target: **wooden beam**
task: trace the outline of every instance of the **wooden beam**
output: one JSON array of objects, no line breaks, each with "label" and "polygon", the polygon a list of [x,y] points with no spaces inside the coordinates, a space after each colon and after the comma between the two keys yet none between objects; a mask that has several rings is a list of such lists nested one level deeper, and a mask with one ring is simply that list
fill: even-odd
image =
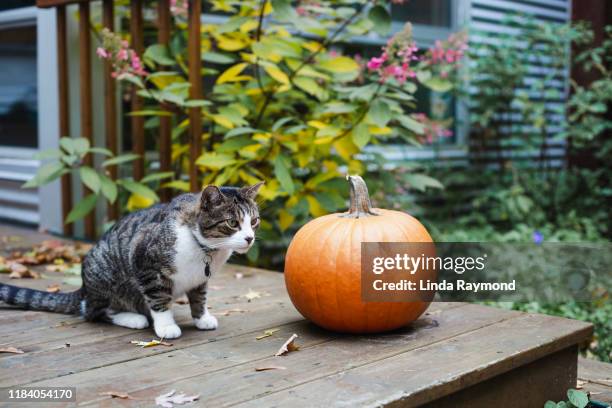
[{"label": "wooden beam", "polygon": [[[115,80],[112,76],[113,69],[111,60],[104,59],[104,83],[105,119],[105,129],[106,147],[114,154],[118,154],[117,141],[117,118],[116,95],[116,87]],[[103,26],[112,31],[114,30],[114,0],[103,0]],[[107,214],[108,220],[117,220],[119,215],[118,202],[112,204],[110,202],[107,207]],[[118,173],[118,166],[110,166],[108,169],[109,175],[112,180],[116,180]]]},{"label": "wooden beam", "polygon": [[[171,124],[172,118],[164,116],[159,117],[160,123],[159,145],[160,169],[161,172],[166,172],[171,170]],[[158,43],[168,45],[170,40],[171,23],[170,8],[169,0],[158,0]],[[171,189],[164,188],[160,192],[160,197],[163,202],[168,202],[171,198]]]},{"label": "wooden beam", "polygon": [[[79,35],[80,79],[81,129],[81,137],[87,138],[92,146],[93,144],[93,118],[92,95],[92,73],[91,52],[90,29],[90,6],[88,2],[79,3]],[[84,222],[86,239],[91,239],[95,238],[95,210],[86,216]],[[87,154],[84,159],[84,165],[92,167],[93,163],[93,159],[91,154]],[[84,197],[92,192],[83,184]]]},{"label": "wooden beam", "polygon": [[72,4],[88,2],[90,2],[93,0],[37,0],[36,2],[36,6],[40,8],[43,8],[58,7],[67,5]]},{"label": "wooden beam", "polygon": [[[189,0],[189,15],[188,49],[189,65],[190,99],[202,99],[201,56],[200,40],[201,14],[201,0]],[[202,146],[202,119],[200,107],[195,107],[190,109],[189,113],[190,127],[190,166],[189,170],[190,184],[190,188],[192,192],[199,191],[201,187],[198,178],[198,169],[195,162],[201,154]]]},{"label": "wooden beam", "polygon": [[[140,116],[132,116],[131,120],[132,142],[132,148],[134,153],[141,157],[133,161],[133,176],[135,180],[140,180],[144,175],[145,136],[144,135],[144,117]],[[130,21],[131,33],[132,49],[137,53],[139,57],[142,57],[144,51],[143,30],[143,4],[142,0],[131,0],[131,23]],[[137,88],[133,85],[132,92],[132,96],[131,111],[138,111],[142,110],[143,104],[142,100],[137,94]]]},{"label": "wooden beam", "polygon": [[[58,87],[59,133],[59,137],[70,136],[69,119],[69,99],[68,80],[69,76],[68,69],[67,32],[66,6],[60,5],[56,10],[57,49],[58,79]],[[62,222],[64,234],[69,236],[73,234],[73,223],[65,224],[64,222],[72,208],[72,184],[70,172],[61,177]]]}]

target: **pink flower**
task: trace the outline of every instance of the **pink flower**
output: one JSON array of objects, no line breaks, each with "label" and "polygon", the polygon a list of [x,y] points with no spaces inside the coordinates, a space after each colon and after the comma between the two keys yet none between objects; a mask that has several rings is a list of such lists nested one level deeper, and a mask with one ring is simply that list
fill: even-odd
[{"label": "pink flower", "polygon": [[107,56],[109,56],[107,52],[104,48],[100,47],[99,46],[96,50],[96,53],[98,56],[99,57],[104,59],[109,57]]},{"label": "pink flower", "polygon": [[382,66],[385,61],[385,59],[381,57],[374,57],[370,59],[370,60],[367,64],[368,69],[373,70],[377,70]]},{"label": "pink flower", "polygon": [[128,60],[128,51],[125,49],[120,49],[117,54],[117,58],[124,61]]}]

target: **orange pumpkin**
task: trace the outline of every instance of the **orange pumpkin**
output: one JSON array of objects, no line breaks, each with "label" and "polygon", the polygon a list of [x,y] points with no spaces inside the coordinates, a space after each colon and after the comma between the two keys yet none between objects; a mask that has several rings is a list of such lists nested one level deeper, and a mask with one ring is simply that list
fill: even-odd
[{"label": "orange pumpkin", "polygon": [[346,333],[372,333],[397,329],[415,320],[427,309],[429,302],[424,301],[402,302],[363,302],[361,296],[361,242],[433,242],[427,230],[418,220],[403,212],[372,208],[364,180],[358,176],[348,176],[351,196],[350,208],[347,213],[336,213],[316,218],[305,225],[297,232],[289,246],[285,262],[285,282],[291,300],[301,314],[323,328]]}]

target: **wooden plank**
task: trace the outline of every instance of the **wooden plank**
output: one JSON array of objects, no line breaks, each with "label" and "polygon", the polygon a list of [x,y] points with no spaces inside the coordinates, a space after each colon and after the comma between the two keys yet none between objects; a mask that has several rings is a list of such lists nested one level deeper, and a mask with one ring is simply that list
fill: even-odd
[{"label": "wooden plank", "polygon": [[[453,393],[577,344],[591,336],[593,326],[583,322],[549,316],[528,314],[492,325],[411,351],[395,355],[331,375],[326,376],[300,384],[290,382],[279,392],[265,392],[265,397],[246,399],[240,406],[250,407],[273,406],[331,406],[336,403],[350,406],[363,405],[416,407]],[[293,353],[287,360],[287,364],[299,363],[305,353]],[[270,382],[285,381],[272,372]],[[320,355],[312,355],[310,360],[320,358]]]},{"label": "wooden plank", "polygon": [[[162,116],[158,118],[160,122],[159,131],[159,148],[160,172],[166,172],[171,170],[171,131],[172,117]],[[158,43],[168,45],[170,40],[171,23],[170,6],[169,0],[158,0]],[[171,189],[163,188],[160,192],[160,198],[162,202],[167,202],[171,200]]]},{"label": "wooden plank", "polygon": [[70,4],[75,4],[77,3],[90,2],[94,0],[36,0],[36,6],[40,8],[61,7],[63,7]]},{"label": "wooden plank", "polygon": [[[63,4],[56,9],[57,50],[58,76],[58,88],[59,136],[61,137],[70,136],[69,99],[69,92],[68,87],[69,82],[67,40],[67,30],[66,7]],[[61,176],[61,196],[63,233],[69,236],[73,234],[73,224],[67,224],[63,223],[69,213],[72,209],[72,182],[70,173]]]},{"label": "wooden plank", "polygon": [[583,391],[590,393],[592,401],[596,401],[611,404],[612,402],[612,387],[603,386],[597,383],[587,383],[583,385]]},{"label": "wooden plank", "polygon": [[[79,388],[79,403],[86,404],[98,402],[103,398],[98,394],[113,387],[122,386],[121,390],[145,398],[158,395],[161,389],[176,385],[181,390],[185,387],[192,387],[206,390],[202,403],[213,406],[230,404],[232,400],[244,395],[244,388],[249,389],[253,392],[260,392],[268,380],[265,373],[255,373],[253,366],[262,367],[269,365],[268,361],[291,334],[300,333],[299,344],[302,351],[315,347],[324,347],[345,336],[320,329],[308,322],[302,321],[276,327],[280,330],[271,336],[260,340],[255,338],[259,333],[251,333],[216,342],[183,349],[170,360],[161,355],[130,362],[129,366],[123,365],[107,366],[94,370],[40,383],[48,386],[72,383]],[[406,344],[406,339],[410,338],[412,346],[428,341],[432,334],[423,320],[420,328],[413,328],[404,336],[394,335],[394,345]],[[433,304],[434,312],[461,308],[462,304]],[[385,342],[375,341],[375,336],[370,336],[366,339],[369,351],[378,352],[377,347]],[[311,370],[311,366],[303,367],[291,365],[285,373]],[[323,357],[311,362],[316,372],[322,370],[316,364],[325,364],[329,361]],[[225,379],[232,384],[232,395],[228,395],[226,386],[218,386]],[[453,319],[458,323],[454,325],[455,330],[462,330],[459,317],[461,313],[455,312]],[[347,360],[330,359],[329,364],[347,365]],[[275,365],[285,366],[284,358],[272,358]],[[153,365],[166,374],[162,377],[150,370]],[[436,313],[443,322],[447,321],[443,313]],[[106,378],[102,382],[91,380],[95,378]],[[442,331],[437,331],[435,335],[440,336]],[[445,335],[451,335],[449,330]]]},{"label": "wooden plank", "polygon": [[[188,47],[189,67],[190,99],[202,99],[201,54],[201,47],[200,43],[201,35],[201,0],[189,0],[189,18]],[[198,178],[198,169],[195,163],[197,159],[201,154],[202,146],[202,123],[201,108],[195,107],[189,110],[190,132],[190,165],[189,170],[190,184],[190,188],[193,193],[199,191],[201,187]]]},{"label": "wooden plank", "polygon": [[[115,80],[112,76],[113,69],[111,60],[106,59],[104,62],[104,83],[105,119],[105,128],[106,148],[116,155],[118,153],[117,144],[117,127],[116,86]],[[103,26],[114,32],[114,0],[103,0]],[[107,214],[108,220],[117,220],[119,217],[119,212],[118,201],[112,204],[107,202]],[[117,180],[118,171],[118,167],[115,165],[107,167],[109,177],[113,180]]]},{"label": "wooden plank", "polygon": [[582,380],[600,384],[606,386],[612,387],[612,364],[585,358],[579,358],[578,374],[578,378]]},{"label": "wooden plank", "polygon": [[[133,161],[133,176],[135,180],[139,180],[144,177],[145,134],[144,129],[144,117],[140,116],[131,116],[131,123],[132,147],[134,153],[141,157]],[[142,0],[133,0],[130,2],[131,18],[130,24],[131,42],[131,47],[141,59],[144,52],[143,25],[143,5]],[[137,88],[134,84],[132,88],[132,94],[131,111],[138,111],[142,110],[143,106],[142,98],[137,95]]]},{"label": "wooden plank", "polygon": [[[81,137],[87,138],[92,146],[93,144],[93,111],[91,49],[90,30],[90,6],[88,2],[83,2],[79,4],[79,52],[80,74],[80,103]],[[88,239],[92,239],[96,236],[95,219],[95,210],[84,217],[85,236]],[[83,165],[93,167],[93,159],[91,154],[87,154],[84,158]],[[83,189],[84,197],[92,193],[83,183]]]},{"label": "wooden plank", "polygon": [[[137,379],[129,393],[144,398],[157,395],[170,386],[183,390],[200,390],[206,396],[201,400],[205,405],[216,406],[229,405],[304,381],[323,375],[329,375],[355,365],[405,350],[411,350],[513,316],[518,316],[516,312],[509,313],[489,308],[481,308],[484,312],[478,319],[464,320],[463,316],[474,306],[457,303],[452,304],[433,304],[430,316],[435,316],[437,324],[432,324],[432,317],[425,317],[410,327],[389,334],[364,336],[348,336],[325,331],[307,322],[282,327],[280,331],[273,336],[257,341],[252,338],[244,344],[233,344],[236,338],[206,346],[191,347],[183,350],[193,357],[192,368],[184,368],[165,378],[156,378],[145,370],[152,365],[150,361],[140,360],[140,367],[131,366],[130,371]],[[299,334],[300,351],[285,357],[273,357],[274,353],[293,332]],[[283,366],[288,369],[274,372],[257,373],[254,368],[270,366]],[[95,377],[114,377],[119,368],[101,368],[106,371],[97,373]],[[79,388],[83,398],[89,393],[97,400],[96,388],[89,390]],[[164,372],[173,371],[174,360],[166,363],[161,362]],[[311,345],[309,340],[319,335],[320,341]],[[224,384],[232,384],[232,393],[228,393]],[[89,376],[95,373],[80,373]],[[70,381],[65,377],[65,385]]]},{"label": "wooden plank", "polygon": [[[420,408],[479,408],[504,407],[510,404],[514,407],[543,407],[544,403],[549,400],[559,401],[567,399],[566,390],[575,387],[576,380],[577,346],[572,346],[505,373],[424,405]],[[390,407],[403,405],[394,403],[387,405]],[[520,389],[520,397],[516,394]]]}]

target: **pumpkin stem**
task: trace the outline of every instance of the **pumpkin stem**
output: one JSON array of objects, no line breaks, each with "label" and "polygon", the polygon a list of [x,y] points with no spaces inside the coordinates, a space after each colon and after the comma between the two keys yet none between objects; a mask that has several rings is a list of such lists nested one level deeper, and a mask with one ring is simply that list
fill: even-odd
[{"label": "pumpkin stem", "polygon": [[342,217],[349,218],[356,218],[380,215],[373,210],[368,191],[367,186],[363,178],[357,175],[353,176],[347,175],[346,179],[348,180],[350,188],[350,207],[348,213],[342,215]]}]

